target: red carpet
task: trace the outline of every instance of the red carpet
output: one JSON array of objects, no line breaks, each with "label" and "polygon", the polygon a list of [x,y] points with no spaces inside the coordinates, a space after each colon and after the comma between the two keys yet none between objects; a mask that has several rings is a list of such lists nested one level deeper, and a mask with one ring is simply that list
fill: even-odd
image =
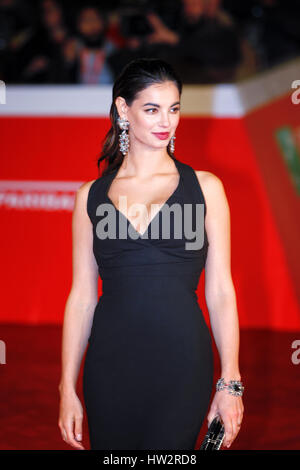
[{"label": "red carpet", "polygon": [[[36,450],[74,449],[62,440],[58,426],[59,397],[58,386],[61,368],[61,327],[50,325],[37,326],[6,324],[0,324],[0,338],[6,343],[6,364],[0,364],[1,383],[0,392],[1,405],[0,410],[0,449]],[[300,338],[300,332],[277,332],[269,330],[257,330],[241,329],[240,368],[245,389],[243,400],[245,411],[241,430],[230,450],[275,449],[300,449],[300,412],[299,407],[300,365],[293,364],[291,357],[294,351],[291,346],[293,341]],[[89,450],[89,443],[86,419],[85,414],[83,426],[83,445]],[[81,369],[77,389],[79,397],[83,405],[82,388],[82,367]],[[215,381],[219,378],[218,356],[215,350]],[[206,419],[198,437],[198,447],[207,427]]]}]

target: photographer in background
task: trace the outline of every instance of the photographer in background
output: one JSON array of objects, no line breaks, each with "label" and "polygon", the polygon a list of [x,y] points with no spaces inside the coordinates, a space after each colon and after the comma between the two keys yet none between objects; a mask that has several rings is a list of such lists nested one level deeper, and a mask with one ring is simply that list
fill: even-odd
[{"label": "photographer in background", "polygon": [[64,59],[64,65],[63,69],[64,81],[68,83],[95,84],[109,84],[113,82],[113,74],[107,60],[110,54],[118,48],[106,35],[108,27],[108,20],[105,14],[93,5],[86,5],[78,11],[76,26],[76,35],[68,39],[64,45],[63,51]]},{"label": "photographer in background", "polygon": [[[69,32],[65,19],[65,13],[60,2],[56,0],[43,0],[39,3],[34,22],[31,18],[27,28],[17,29],[13,31],[7,47],[6,78],[11,83],[30,83],[28,84],[56,83],[60,83],[60,69],[62,65],[63,58],[61,52],[62,45],[68,36]],[[24,4],[24,10],[26,5],[27,13],[33,13],[27,4]],[[19,2],[11,2],[13,6],[19,7]],[[16,13],[20,10],[16,9]]]},{"label": "photographer in background", "polygon": [[212,83],[232,80],[235,76],[236,70],[242,59],[240,40],[234,22],[228,14],[222,10],[220,1],[212,0],[182,0],[177,4],[179,9],[173,9],[178,19],[173,22],[172,29],[155,10],[149,7],[140,10],[140,15],[135,15],[123,22],[127,27],[122,29],[128,36],[128,46],[110,59],[116,74],[128,61],[140,56],[149,57],[153,56],[169,61],[182,77],[185,83]]}]

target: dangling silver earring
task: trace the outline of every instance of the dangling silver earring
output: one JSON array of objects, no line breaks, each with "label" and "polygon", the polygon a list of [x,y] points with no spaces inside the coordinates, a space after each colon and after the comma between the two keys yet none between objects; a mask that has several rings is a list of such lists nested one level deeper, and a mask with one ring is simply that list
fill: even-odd
[{"label": "dangling silver earring", "polygon": [[176,138],[174,134],[170,140],[170,149],[171,153],[174,153],[175,149],[175,140]]},{"label": "dangling silver earring", "polygon": [[129,121],[125,120],[127,119],[121,119],[119,116],[117,120],[120,129],[124,130],[120,133],[119,137],[120,149],[124,156],[127,154],[129,147],[129,136],[126,131],[129,129]]}]

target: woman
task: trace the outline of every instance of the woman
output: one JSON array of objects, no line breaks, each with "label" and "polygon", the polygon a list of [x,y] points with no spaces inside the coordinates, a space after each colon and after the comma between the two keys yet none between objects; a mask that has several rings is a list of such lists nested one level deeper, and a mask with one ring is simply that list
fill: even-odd
[{"label": "woman", "polygon": [[[179,121],[182,84],[168,63],[157,59],[142,58],[129,62],[114,84],[110,115],[112,126],[106,137],[99,162],[107,159],[108,166],[101,177],[82,185],[77,192],[73,217],[73,284],[66,306],[63,331],[62,374],[59,387],[61,399],[60,404],[59,425],[64,441],[81,450],[83,409],[76,393],[76,382],[82,356],[89,341],[84,365],[83,390],[88,420],[91,449],[103,450],[122,449],[193,449],[201,426],[208,410],[213,384],[213,358],[211,337],[195,294],[201,272],[205,265],[205,293],[213,332],[220,355],[223,381],[219,382],[207,417],[209,425],[216,414],[220,415],[225,425],[224,445],[229,446],[239,431],[243,415],[242,390],[230,393],[229,380],[241,381],[238,364],[239,333],[235,294],[230,271],[229,210],[223,186],[219,178],[207,171],[198,171],[174,158],[174,135]],[[187,248],[187,241],[194,238],[186,235],[177,236],[185,223],[194,229],[200,214],[206,217],[201,219],[204,236],[202,242]],[[98,299],[97,284],[99,274],[102,279],[102,296]],[[176,216],[168,218],[172,206],[177,208]],[[198,225],[193,237],[200,235],[202,228]],[[169,221],[169,233],[162,231]]]}]

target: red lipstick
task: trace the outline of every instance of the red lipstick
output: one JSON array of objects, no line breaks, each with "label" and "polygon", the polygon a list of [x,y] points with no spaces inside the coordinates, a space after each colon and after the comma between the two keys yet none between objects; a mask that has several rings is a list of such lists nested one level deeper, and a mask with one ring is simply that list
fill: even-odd
[{"label": "red lipstick", "polygon": [[166,133],[153,133],[155,136],[161,140],[166,140],[169,136],[169,132],[164,132]]}]

